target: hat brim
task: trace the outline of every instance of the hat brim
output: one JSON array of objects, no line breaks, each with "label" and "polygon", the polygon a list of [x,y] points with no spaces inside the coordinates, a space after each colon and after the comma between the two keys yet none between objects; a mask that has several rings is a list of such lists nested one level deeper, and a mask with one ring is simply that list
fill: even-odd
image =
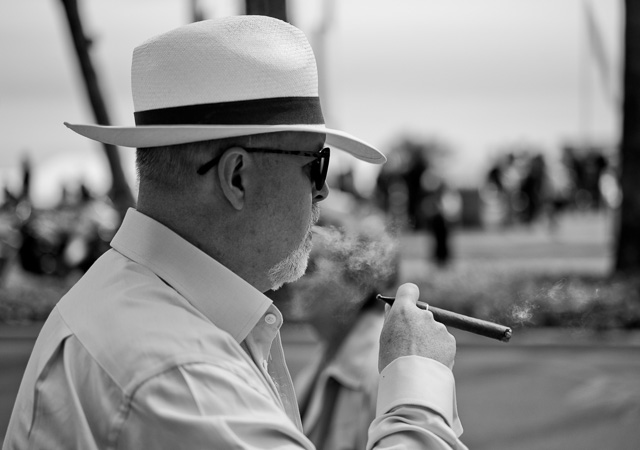
[{"label": "hat brim", "polygon": [[67,127],[84,137],[104,143],[125,147],[142,148],[181,144],[185,143],[250,135],[290,131],[326,134],[326,144],[348,153],[360,160],[374,164],[382,164],[386,162],[386,158],[381,152],[371,145],[345,132],[328,128],[323,125],[195,125],[147,126],[125,127],[79,124],[64,123]]}]

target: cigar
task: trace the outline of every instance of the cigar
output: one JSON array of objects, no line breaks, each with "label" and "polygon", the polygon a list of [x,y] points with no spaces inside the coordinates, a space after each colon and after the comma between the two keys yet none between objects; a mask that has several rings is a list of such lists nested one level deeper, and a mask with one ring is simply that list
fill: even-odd
[{"label": "cigar", "polygon": [[[432,313],[435,320],[445,325],[479,335],[499,340],[499,341],[508,342],[512,335],[512,329],[506,326],[483,320],[442,309],[430,305],[418,300],[417,305],[419,309],[428,310]],[[376,298],[390,305],[394,304],[395,298],[377,294]]]}]

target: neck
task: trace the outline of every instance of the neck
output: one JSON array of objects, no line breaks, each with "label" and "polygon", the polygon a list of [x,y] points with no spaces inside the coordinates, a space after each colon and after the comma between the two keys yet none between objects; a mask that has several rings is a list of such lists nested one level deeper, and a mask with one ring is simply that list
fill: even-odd
[{"label": "neck", "polygon": [[220,209],[222,208],[201,207],[197,210],[189,205],[198,203],[179,199],[175,202],[165,196],[161,201],[151,201],[148,197],[140,196],[137,207],[138,211],[161,223],[242,278],[261,292],[268,290],[270,285],[265,269],[260,267],[255,257],[255,244],[247,238],[248,233],[244,224],[248,221]]}]

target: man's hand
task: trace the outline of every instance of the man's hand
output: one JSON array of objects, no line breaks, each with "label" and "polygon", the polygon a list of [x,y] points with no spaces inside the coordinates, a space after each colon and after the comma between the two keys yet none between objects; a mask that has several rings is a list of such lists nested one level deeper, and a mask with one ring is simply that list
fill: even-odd
[{"label": "man's hand", "polygon": [[415,284],[405,283],[398,288],[393,306],[387,306],[386,316],[380,340],[379,369],[380,373],[391,361],[403,356],[416,355],[436,360],[452,369],[456,351],[455,339],[441,323],[435,321],[431,312],[420,309],[416,306],[419,296],[419,289]]}]

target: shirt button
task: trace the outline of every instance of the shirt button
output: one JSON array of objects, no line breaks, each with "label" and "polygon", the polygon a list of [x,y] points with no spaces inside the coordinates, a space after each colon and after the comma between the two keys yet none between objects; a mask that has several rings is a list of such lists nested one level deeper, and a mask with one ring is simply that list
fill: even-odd
[{"label": "shirt button", "polygon": [[267,314],[265,317],[265,321],[266,323],[271,325],[275,323],[276,323],[276,316],[273,314]]}]

